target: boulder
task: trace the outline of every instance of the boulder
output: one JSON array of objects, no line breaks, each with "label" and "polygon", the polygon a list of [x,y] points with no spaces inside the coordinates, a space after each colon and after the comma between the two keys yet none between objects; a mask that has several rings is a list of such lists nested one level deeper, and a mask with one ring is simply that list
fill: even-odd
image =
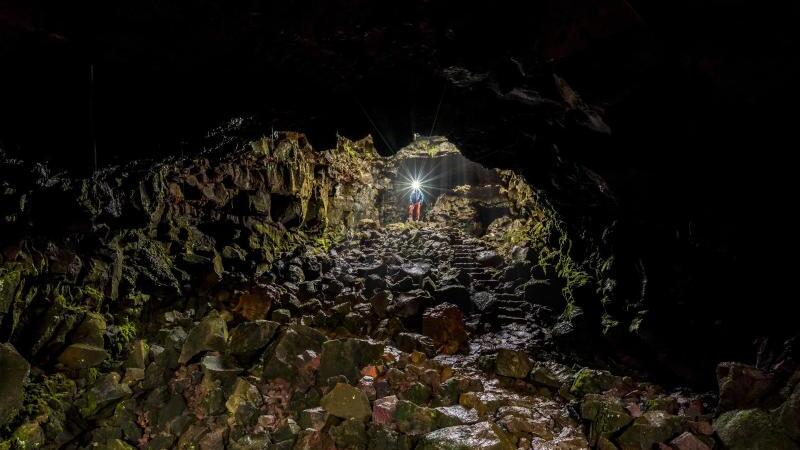
[{"label": "boulder", "polygon": [[394,417],[398,430],[403,433],[410,435],[423,435],[435,429],[438,415],[437,411],[428,407],[420,406],[412,402],[404,400],[399,400],[396,405]]},{"label": "boulder", "polygon": [[571,394],[578,396],[582,396],[589,393],[601,393],[613,388],[621,383],[621,378],[613,375],[607,371],[596,370],[584,368],[577,373],[570,390]]},{"label": "boulder", "polygon": [[0,427],[3,427],[15,418],[23,404],[23,389],[25,381],[29,374],[30,370],[30,365],[16,350],[13,345],[3,342],[0,346],[0,386]]},{"label": "boulder", "polygon": [[200,363],[203,373],[203,384],[207,386],[221,386],[227,393],[233,387],[237,380],[238,375],[242,372],[242,369],[237,367],[226,357],[215,355],[207,355],[202,358]]},{"label": "boulder", "polygon": [[548,280],[532,279],[518,288],[521,292],[524,300],[529,303],[557,307],[565,304],[560,288]]},{"label": "boulder", "polygon": [[464,347],[468,338],[464,323],[464,316],[462,310],[453,304],[447,303],[442,303],[434,307],[427,309],[423,315],[422,330],[422,334],[431,338],[434,345],[440,353],[447,354],[454,354]]},{"label": "boulder", "polygon": [[216,310],[212,310],[202,321],[190,331],[183,344],[178,361],[181,364],[186,364],[191,358],[200,353],[206,351],[213,351],[224,352],[227,344],[228,334],[226,323]]},{"label": "boulder", "polygon": [[474,309],[475,310],[482,313],[488,313],[492,311],[496,306],[497,301],[493,293],[486,291],[483,291],[472,294],[471,299],[471,304]]},{"label": "boulder", "polygon": [[[298,435],[293,445],[287,445],[286,448],[296,450],[336,450],[335,444],[329,433],[314,429],[303,429]],[[270,450],[274,449],[283,448],[278,444],[272,444],[274,445],[261,447],[261,448]],[[286,441],[290,444],[291,444],[291,441]]]},{"label": "boulder", "polygon": [[312,408],[306,409],[300,412],[299,421],[299,425],[304,429],[322,430],[328,422],[330,414],[321,407]]},{"label": "boulder", "polygon": [[720,412],[736,409],[747,409],[759,406],[762,400],[776,388],[773,376],[764,372],[758,368],[735,362],[722,362],[717,367],[717,378],[720,392],[718,408]]},{"label": "boulder", "polygon": [[355,387],[342,383],[338,383],[332,390],[322,397],[320,404],[322,408],[333,416],[345,419],[355,418],[361,421],[368,421],[372,414],[372,412],[369,401],[365,393]]},{"label": "boulder", "polygon": [[715,420],[714,428],[725,449],[732,450],[800,450],[800,446],[784,433],[777,425],[774,415],[760,409],[738,410],[728,411]]},{"label": "boulder", "polygon": [[467,409],[460,405],[454,405],[452,406],[441,406],[434,409],[437,413],[436,420],[436,428],[443,428],[461,425],[468,425],[480,422],[480,418],[477,412],[473,409]]},{"label": "boulder", "polygon": [[377,316],[382,318],[386,316],[387,309],[392,303],[393,297],[391,292],[387,290],[378,290],[370,297],[369,302],[373,310]]},{"label": "boulder", "polygon": [[293,380],[297,374],[297,368],[295,364],[298,360],[298,356],[307,350],[317,353],[321,352],[323,343],[327,340],[325,335],[314,329],[303,325],[295,324],[289,326],[267,348],[264,354],[264,367],[263,376],[268,379],[283,378],[287,380]]},{"label": "boulder", "polygon": [[710,447],[696,436],[689,432],[685,432],[676,438],[671,441],[669,444],[677,450],[710,450]]},{"label": "boulder", "polygon": [[504,263],[503,257],[496,252],[491,250],[486,250],[477,253],[476,260],[479,264],[490,267],[495,267],[499,266]]},{"label": "boulder", "polygon": [[553,418],[542,414],[535,407],[511,406],[507,406],[499,409],[496,416],[499,417],[499,424],[503,426],[507,431],[517,436],[532,435],[536,437],[549,440],[554,437],[555,422]]},{"label": "boulder", "polygon": [[350,418],[342,422],[338,425],[331,427],[329,432],[335,443],[337,449],[344,450],[365,450],[368,443],[368,439],[364,422],[355,418]]},{"label": "boulder", "polygon": [[78,410],[84,418],[93,418],[102,414],[110,410],[110,406],[121,400],[131,396],[132,392],[129,386],[120,382],[120,376],[115,371],[102,376],[87,390],[83,394],[77,401]]},{"label": "boulder", "polygon": [[381,425],[374,424],[370,424],[368,430],[368,450],[412,450],[412,442],[410,437],[387,428]]},{"label": "boulder", "polygon": [[420,334],[403,332],[397,334],[395,337],[395,342],[399,350],[410,353],[415,351],[419,351],[429,356],[434,356],[436,349],[434,345],[433,340],[426,336]]},{"label": "boulder", "polygon": [[665,443],[684,431],[685,425],[685,420],[681,417],[668,414],[661,411],[649,411],[634,420],[632,424],[620,435],[617,441],[621,450],[639,450],[643,448],[650,448],[659,443]]},{"label": "boulder", "polygon": [[332,376],[345,375],[349,381],[359,380],[361,368],[381,358],[384,350],[383,344],[361,339],[339,339],[323,342],[322,351],[318,377],[318,381],[323,382]]},{"label": "boulder", "polygon": [[125,365],[126,368],[145,369],[149,363],[149,356],[150,348],[146,340],[139,339],[132,342],[129,348],[128,355]]},{"label": "boulder", "polygon": [[373,405],[372,416],[372,423],[383,425],[387,425],[392,423],[394,419],[394,415],[397,406],[398,398],[394,395],[376,399]]},{"label": "boulder", "polygon": [[469,289],[462,285],[448,285],[437,289],[434,292],[434,297],[438,303],[443,303],[445,302],[454,304],[459,306],[462,308],[471,308],[471,302]]},{"label": "boulder", "polygon": [[70,369],[85,369],[97,366],[107,359],[110,355],[103,348],[87,344],[72,344],[65,349],[59,356],[59,362]]},{"label": "boulder", "polygon": [[589,432],[589,441],[593,446],[601,438],[608,438],[624,428],[634,420],[622,404],[619,399],[613,397],[596,394],[588,394],[582,399],[580,413],[582,418],[590,423]]},{"label": "boulder", "polygon": [[516,446],[500,427],[490,422],[480,422],[476,424],[457,426],[439,429],[423,436],[415,449],[419,450],[515,450]]},{"label": "boulder", "polygon": [[104,337],[107,327],[106,320],[98,313],[88,312],[78,327],[72,333],[70,342],[74,344],[85,344],[100,348],[104,348]]},{"label": "boulder", "polygon": [[[47,443],[46,437],[43,429],[37,422],[33,421],[21,424],[12,434],[11,439],[5,443],[15,443],[10,448],[31,449],[37,449]],[[4,443],[0,443],[0,447],[7,448],[2,446]]]},{"label": "boulder", "polygon": [[238,356],[245,356],[254,354],[265,347],[273,337],[280,325],[279,323],[265,320],[258,320],[242,323],[231,330],[228,349],[231,354]]},{"label": "boulder", "polygon": [[533,366],[532,362],[524,351],[508,349],[499,349],[497,355],[495,366],[495,371],[499,375],[521,379],[527,377]]}]

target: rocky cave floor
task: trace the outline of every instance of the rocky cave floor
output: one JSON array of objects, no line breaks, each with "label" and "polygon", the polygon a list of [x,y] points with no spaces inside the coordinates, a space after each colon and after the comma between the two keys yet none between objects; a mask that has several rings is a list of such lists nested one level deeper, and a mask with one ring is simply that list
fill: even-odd
[{"label": "rocky cave floor", "polygon": [[[519,248],[504,258],[488,242],[439,223],[396,223],[383,229],[367,223],[328,253],[295,251],[276,262],[274,269],[261,277],[257,294],[242,296],[236,305],[214,300],[202,311],[169,311],[157,313],[153,336],[132,341],[127,361],[115,372],[101,375],[76,402],[80,417],[64,417],[60,436],[71,436],[60,443],[46,442],[53,420],[31,421],[19,427],[10,441],[18,447],[61,446],[66,448],[337,449],[651,449],[702,450],[716,447],[708,398],[664,390],[656,385],[584,367],[559,353],[550,336],[554,312],[534,300],[538,294],[547,295],[548,283],[531,275],[531,249]],[[90,341],[102,338],[105,327],[99,315],[80,326],[86,354],[75,348],[75,359],[92,358]]]}]

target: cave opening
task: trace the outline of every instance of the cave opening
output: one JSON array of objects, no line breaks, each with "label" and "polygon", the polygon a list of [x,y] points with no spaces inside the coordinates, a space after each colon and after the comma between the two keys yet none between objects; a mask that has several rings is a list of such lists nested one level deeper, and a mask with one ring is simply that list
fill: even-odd
[{"label": "cave opening", "polygon": [[424,197],[421,220],[436,222],[456,227],[480,237],[494,220],[510,214],[510,204],[506,195],[506,182],[498,169],[489,169],[465,157],[458,148],[443,137],[420,137],[388,158],[387,171],[390,183],[380,196],[382,223],[389,224],[408,220],[408,208],[411,193],[418,187]]}]

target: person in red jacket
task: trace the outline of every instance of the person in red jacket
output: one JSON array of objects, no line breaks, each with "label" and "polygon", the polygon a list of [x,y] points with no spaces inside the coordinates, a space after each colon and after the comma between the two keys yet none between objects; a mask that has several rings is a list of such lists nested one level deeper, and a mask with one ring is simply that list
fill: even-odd
[{"label": "person in red jacket", "polygon": [[416,188],[412,190],[410,197],[410,203],[408,211],[408,221],[413,221],[411,220],[420,221],[421,219],[421,205],[424,199],[424,196],[420,188]]}]

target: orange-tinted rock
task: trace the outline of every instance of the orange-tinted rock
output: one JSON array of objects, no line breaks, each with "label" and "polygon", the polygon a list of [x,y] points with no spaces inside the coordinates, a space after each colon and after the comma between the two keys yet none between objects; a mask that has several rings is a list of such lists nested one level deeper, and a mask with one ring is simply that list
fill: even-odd
[{"label": "orange-tinted rock", "polygon": [[433,340],[434,346],[438,348],[440,353],[449,354],[453,354],[459,351],[467,341],[467,335],[464,323],[464,316],[462,311],[457,306],[447,303],[443,303],[425,311],[423,315],[423,322],[422,331],[424,335],[429,337]]}]

